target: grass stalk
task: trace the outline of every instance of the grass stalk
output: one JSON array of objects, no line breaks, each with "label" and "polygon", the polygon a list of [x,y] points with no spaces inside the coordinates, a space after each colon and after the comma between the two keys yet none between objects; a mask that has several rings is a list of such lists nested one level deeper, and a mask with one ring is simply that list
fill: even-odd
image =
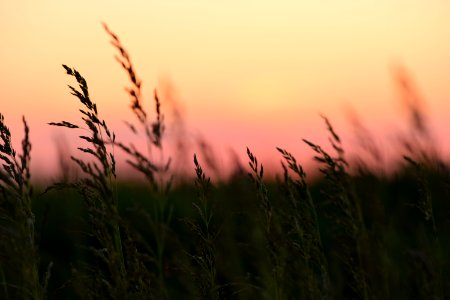
[{"label": "grass stalk", "polygon": [[[114,191],[115,165],[114,155],[107,148],[104,136],[108,138],[110,144],[114,145],[115,134],[110,131],[105,121],[101,119],[97,109],[97,105],[90,99],[87,83],[83,76],[76,70],[67,66],[63,65],[67,74],[75,78],[79,89],[69,85],[70,90],[83,106],[80,110],[82,120],[86,126],[84,130],[90,135],[79,135],[80,140],[88,143],[88,147],[78,147],[78,150],[93,159],[87,161],[74,157],[70,157],[77,164],[84,174],[83,178],[74,183],[58,183],[49,188],[74,188],[83,196],[88,215],[94,241],[98,246],[92,248],[94,256],[98,257],[106,267],[98,269],[93,266],[92,271],[100,278],[96,279],[102,283],[103,289],[96,287],[91,291],[93,297],[99,291],[120,297],[126,295],[127,284],[125,262],[123,251],[122,239],[119,225],[120,219],[118,208],[118,201]],[[72,130],[82,128],[78,125],[65,121],[49,123],[50,125],[64,127]]]},{"label": "grass stalk", "polygon": [[[166,162],[164,157],[163,138],[165,129],[164,116],[161,110],[161,101],[155,88],[154,95],[155,111],[156,115],[155,120],[151,120],[143,105],[141,86],[142,88],[142,83],[137,74],[128,52],[122,44],[118,36],[108,28],[104,22],[103,27],[111,39],[111,44],[116,48],[119,53],[115,57],[126,73],[130,81],[130,86],[126,88],[131,100],[130,108],[136,117],[139,126],[135,126],[133,123],[127,122],[127,124],[132,133],[137,134],[143,132],[147,146],[147,154],[145,154],[135,147],[133,143],[127,144],[120,142],[114,143],[127,154],[131,158],[126,161],[131,167],[144,175],[150,186],[155,197],[153,215],[150,221],[155,241],[160,296],[164,298],[168,297],[164,282],[164,269],[165,245],[167,237],[167,226],[171,221],[172,213],[173,209],[168,202],[167,194],[172,183],[172,178],[166,179],[170,167],[171,161],[170,157]],[[153,149],[157,150],[159,154],[159,162],[156,162],[153,157],[154,153]]]},{"label": "grass stalk", "polygon": [[33,299],[45,299],[45,291],[39,280],[39,260],[37,251],[38,247],[35,240],[35,219],[32,209],[32,186],[30,180],[31,143],[29,137],[29,128],[24,117],[23,121],[25,134],[22,143],[22,154],[18,155],[13,147],[11,134],[4,120],[4,116],[0,114],[0,159],[3,163],[0,172],[0,238],[2,242],[0,248],[0,268],[3,277],[2,284],[5,292],[4,297],[10,298]]},{"label": "grass stalk", "polygon": [[276,244],[279,240],[279,234],[277,226],[276,213],[269,197],[267,187],[263,180],[264,172],[263,165],[259,163],[255,155],[247,147],[247,154],[249,158],[249,165],[251,170],[248,174],[250,178],[254,183],[257,191],[257,196],[260,202],[260,212],[263,217],[262,224],[267,251],[269,252],[269,258],[271,279],[266,283],[270,298],[279,300],[280,299],[284,299],[283,285],[284,261],[281,251],[283,250]]},{"label": "grass stalk", "polygon": [[215,240],[218,236],[219,232],[214,223],[214,219],[213,206],[211,194],[212,185],[209,177],[207,177],[197,159],[197,157],[194,153],[195,174],[196,173],[195,185],[197,193],[197,199],[192,204],[197,215],[197,219],[185,219],[191,231],[195,234],[197,241],[196,252],[189,255],[195,265],[194,272],[196,280],[198,293],[201,299],[220,299],[220,286],[217,281],[216,252]]},{"label": "grass stalk", "polygon": [[323,191],[326,199],[332,206],[330,213],[331,218],[335,226],[335,232],[336,242],[340,244],[341,248],[337,251],[340,258],[345,267],[344,277],[346,278],[343,289],[343,294],[348,298],[369,299],[369,290],[364,268],[363,256],[364,246],[367,240],[367,236],[365,229],[364,220],[359,201],[357,197],[351,182],[351,177],[347,172],[347,168],[348,164],[345,157],[340,138],[326,117],[322,116],[326,124],[330,137],[330,142],[332,147],[336,152],[337,156],[333,157],[319,146],[305,139],[303,141],[312,148],[316,155],[314,159],[324,166],[319,169],[325,176],[328,188]]},{"label": "grass stalk", "polygon": [[[303,258],[304,264],[294,269],[297,274],[305,274],[306,278],[300,287],[303,299],[328,299],[330,296],[330,286],[327,260],[324,253],[316,208],[306,182],[306,174],[300,164],[298,164],[294,156],[284,149],[277,148],[283,157],[287,166],[282,162],[284,173],[284,188],[286,195],[287,204],[285,208],[285,220],[287,221],[286,232],[289,247],[294,249],[293,253],[287,256],[298,256]],[[295,179],[289,174],[289,170],[295,174]]]}]

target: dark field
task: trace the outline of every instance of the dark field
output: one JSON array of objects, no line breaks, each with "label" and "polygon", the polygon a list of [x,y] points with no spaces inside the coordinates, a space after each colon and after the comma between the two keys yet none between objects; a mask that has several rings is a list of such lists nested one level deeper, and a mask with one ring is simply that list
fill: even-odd
[{"label": "dark field", "polygon": [[[299,211],[294,210],[292,200],[280,184],[268,183],[267,188],[273,211],[272,227],[266,237],[265,213],[253,185],[245,174],[235,177],[229,182],[215,186],[208,199],[212,204],[213,217],[209,229],[214,234],[206,240],[189,224],[202,221],[192,204],[198,201],[194,185],[181,186],[172,190],[165,200],[173,211],[169,223],[155,224],[152,220],[156,202],[161,200],[143,185],[118,185],[119,211],[124,223],[137,234],[135,249],[149,255],[147,271],[152,272],[148,282],[151,292],[148,297],[161,298],[157,276],[161,271],[165,296],[171,299],[189,298],[250,299],[307,299],[326,298],[347,299],[351,298],[390,299],[430,299],[430,294],[437,299],[446,299],[450,292],[447,278],[450,255],[447,229],[449,225],[448,177],[443,170],[426,170],[423,178],[411,167],[388,179],[369,174],[350,177],[364,220],[364,227],[358,242],[358,247],[349,240],[344,212],[336,211],[335,205],[321,193],[332,190],[324,180],[312,185],[310,191],[316,208],[322,248],[316,249],[312,239],[311,224],[306,220],[303,199],[297,197]],[[36,199],[33,207],[36,217],[41,272],[42,277],[49,263],[54,262],[46,295],[51,299],[74,298],[85,298],[92,293],[104,292],[109,296],[110,290],[103,291],[79,289],[77,280],[84,263],[99,264],[84,246],[95,243],[89,240],[90,228],[86,223],[88,216],[82,209],[82,199],[74,192],[52,192]],[[153,256],[156,246],[154,230],[165,231],[164,252],[162,257],[163,269],[159,270]],[[428,219],[420,206],[427,197],[432,201],[434,219]],[[200,257],[212,260],[210,265],[204,265],[199,262]],[[422,189],[420,180],[426,180],[426,193]],[[346,257],[352,250],[357,252],[354,257]],[[323,287],[324,275],[330,281]],[[213,256],[209,257],[208,247],[212,248]],[[211,283],[209,277],[212,270],[214,275]],[[356,276],[360,271],[362,278]]]}]

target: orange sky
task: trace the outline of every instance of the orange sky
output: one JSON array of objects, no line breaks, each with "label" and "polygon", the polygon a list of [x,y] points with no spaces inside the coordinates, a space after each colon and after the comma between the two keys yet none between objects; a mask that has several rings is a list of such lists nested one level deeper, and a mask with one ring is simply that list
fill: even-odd
[{"label": "orange sky", "polygon": [[[343,134],[348,131],[344,108],[351,106],[361,115],[370,128],[382,134],[405,123],[393,83],[391,69],[393,65],[404,64],[410,71],[427,101],[427,106],[439,135],[444,139],[450,135],[445,129],[450,110],[448,73],[450,69],[450,2],[441,0],[422,1],[418,0],[260,1],[208,1],[204,0],[100,1],[21,0],[17,1],[0,1],[0,109],[14,133],[21,136],[20,121],[22,113],[29,119],[33,141],[33,169],[52,173],[55,137],[67,131],[49,127],[46,122],[63,120],[76,121],[78,104],[67,90],[67,84],[72,82],[60,67],[62,63],[75,67],[86,77],[92,95],[104,117],[120,136],[127,133],[121,120],[133,118],[127,107],[129,100],[123,89],[128,80],[113,58],[115,53],[101,25],[103,20],[118,34],[131,55],[144,86],[145,106],[152,108],[152,89],[171,82],[186,121],[188,140],[200,133],[213,144],[220,157],[226,155],[230,146],[244,157],[247,144],[264,161],[273,158],[275,146],[283,146],[298,154],[300,162],[309,162],[311,154],[300,142],[302,137],[324,142],[326,136],[319,112],[329,116]],[[226,164],[226,158],[221,158],[222,164]]]}]

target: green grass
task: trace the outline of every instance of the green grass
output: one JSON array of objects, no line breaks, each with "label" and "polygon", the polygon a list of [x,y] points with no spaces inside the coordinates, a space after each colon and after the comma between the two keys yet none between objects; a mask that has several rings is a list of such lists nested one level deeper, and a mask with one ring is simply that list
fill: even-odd
[{"label": "green grass", "polygon": [[[118,53],[117,59],[129,78],[128,91],[135,120],[126,123],[130,130],[147,141],[145,149],[123,143],[101,117],[101,110],[90,97],[88,84],[80,72],[64,65],[64,70],[77,85],[68,87],[80,105],[81,122],[63,121],[49,123],[75,134],[79,139],[78,155],[70,158],[79,171],[80,176],[64,176],[50,187],[37,186],[33,194],[29,164],[32,157],[28,126],[24,120],[25,134],[20,155],[12,148],[11,135],[2,115],[0,118],[0,217],[0,299],[446,299],[450,297],[450,283],[447,279],[450,271],[450,239],[448,233],[450,221],[450,168],[434,150],[422,111],[411,105],[411,132],[403,135],[398,157],[402,167],[387,173],[361,159],[349,158],[339,135],[328,119],[323,117],[330,145],[319,145],[308,140],[303,140],[311,149],[321,176],[309,180],[301,162],[279,144],[281,172],[274,181],[266,181],[263,165],[256,156],[258,149],[247,149],[249,167],[240,167],[228,181],[212,182],[199,162],[207,159],[192,153],[192,176],[175,185],[173,179],[177,174],[172,169],[164,147],[164,100],[154,93],[155,112],[149,112],[142,106],[141,83],[128,53],[116,35],[104,25]],[[142,175],[144,182],[126,183],[117,181],[115,155],[118,150],[125,154],[129,165]],[[358,137],[371,157],[381,161],[380,153],[369,132],[359,124]]]}]

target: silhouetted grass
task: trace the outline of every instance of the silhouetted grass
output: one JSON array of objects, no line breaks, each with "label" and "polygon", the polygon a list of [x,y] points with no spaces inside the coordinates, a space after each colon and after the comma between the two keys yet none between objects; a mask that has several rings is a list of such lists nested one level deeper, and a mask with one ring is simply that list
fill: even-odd
[{"label": "silhouetted grass", "polygon": [[47,273],[42,275],[42,281],[39,276],[39,264],[38,247],[36,243],[35,226],[35,217],[32,211],[32,188],[30,180],[30,173],[31,145],[29,139],[29,128],[24,117],[23,120],[25,135],[22,141],[22,154],[18,155],[12,145],[12,139],[9,129],[5,123],[4,116],[0,114],[0,159],[2,163],[2,169],[0,169],[0,277],[2,288],[3,299],[44,299],[46,294],[46,288],[51,266],[49,264]]},{"label": "silhouetted grass", "polygon": [[[68,86],[81,105],[81,123],[62,121],[49,124],[79,133],[79,155],[70,158],[79,170],[79,177],[66,176],[49,188],[37,187],[47,192],[33,195],[31,186],[29,129],[26,123],[21,156],[13,149],[9,130],[0,114],[0,239],[0,299],[351,299],[446,299],[450,297],[450,284],[447,279],[450,271],[450,241],[448,231],[450,224],[450,168],[436,150],[423,113],[416,101],[407,101],[412,131],[401,135],[398,153],[401,168],[385,172],[382,155],[371,134],[359,124],[357,137],[360,143],[379,164],[374,166],[361,159],[353,161],[331,122],[323,116],[332,150],[307,140],[303,140],[311,149],[322,177],[307,181],[304,168],[289,151],[279,146],[282,173],[275,182],[265,180],[264,167],[248,148],[249,170],[239,170],[227,181],[210,182],[195,154],[192,177],[173,187],[171,178],[177,174],[170,167],[170,158],[165,158],[163,99],[154,93],[154,118],[142,105],[141,84],[129,55],[116,35],[104,25],[118,53],[117,59],[131,81],[127,89],[137,124],[127,121],[130,131],[146,140],[147,149],[140,149],[115,137],[90,96],[86,80],[76,69],[64,66],[66,73],[76,81],[78,87]],[[146,178],[146,183],[121,183],[116,180],[115,148],[126,153],[128,164]],[[405,76],[400,81],[404,95],[414,99],[414,91]],[[217,166],[213,171],[218,173],[222,170]],[[204,157],[207,164],[211,157]]]}]

